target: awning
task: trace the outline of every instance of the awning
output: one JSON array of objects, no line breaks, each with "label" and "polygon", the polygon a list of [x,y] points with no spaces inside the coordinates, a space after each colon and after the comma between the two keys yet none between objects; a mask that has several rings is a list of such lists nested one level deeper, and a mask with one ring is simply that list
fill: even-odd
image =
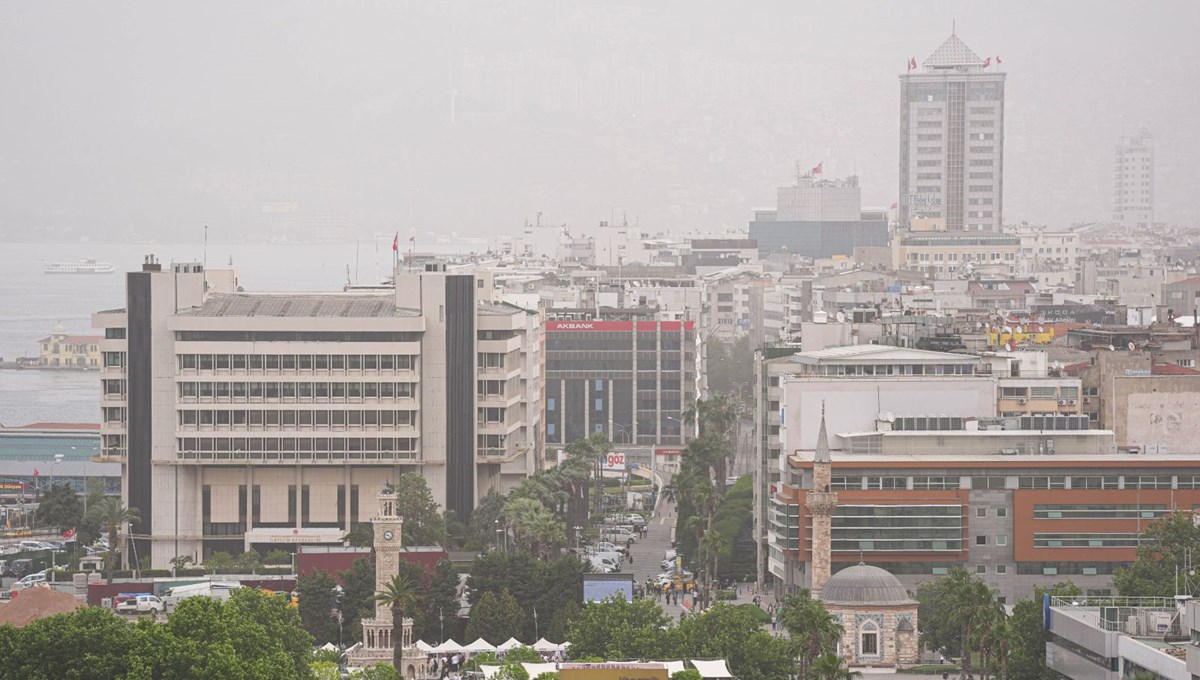
[{"label": "awning", "polygon": [[673,661],[661,662],[667,668],[667,677],[669,678],[673,677],[676,673],[686,670],[684,662],[679,660]]},{"label": "awning", "polygon": [[472,653],[494,652],[498,649],[482,638],[478,638],[477,640],[465,646],[465,651]]},{"label": "awning", "polygon": [[544,637],[541,638],[532,646],[535,651],[540,652],[555,652],[563,650],[563,646],[547,641]]},{"label": "awning", "polygon": [[427,643],[422,640],[418,640],[415,644],[415,647],[420,651],[425,653],[429,653],[434,650],[434,646]]},{"label": "awning", "polygon": [[553,673],[557,672],[557,664],[553,663],[521,663],[522,666],[528,674],[530,679],[534,678],[543,673]]},{"label": "awning", "polygon": [[491,678],[501,670],[502,666],[496,665],[481,665],[480,670],[486,680]]},{"label": "awning", "polygon": [[703,678],[733,678],[732,674],[728,671],[724,660],[691,660],[690,662]]},{"label": "awning", "polygon": [[464,651],[464,648],[452,639],[448,639],[431,650],[434,653],[440,654],[447,653],[455,653]]},{"label": "awning", "polygon": [[514,638],[510,638],[496,647],[498,651],[507,651],[521,647],[523,644]]}]

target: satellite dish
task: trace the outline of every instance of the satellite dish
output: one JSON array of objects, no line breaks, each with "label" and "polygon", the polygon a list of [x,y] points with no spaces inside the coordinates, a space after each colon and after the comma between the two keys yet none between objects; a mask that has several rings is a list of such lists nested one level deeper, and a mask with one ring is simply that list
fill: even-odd
[{"label": "satellite dish", "polygon": [[1015,332],[1018,334],[1024,333],[1021,325],[1018,325],[1015,328]]},{"label": "satellite dish", "polygon": [[1128,349],[1133,352],[1136,348],[1134,342],[1130,341],[1128,344]]},{"label": "satellite dish", "polygon": [[842,311],[838,311],[835,316],[836,320],[840,323],[844,323],[845,321],[845,315]]},{"label": "satellite dish", "polygon": [[886,420],[889,422],[895,422],[895,417],[894,413],[889,411],[886,415]]},{"label": "satellite dish", "polygon": [[977,321],[976,324],[976,328],[977,330],[983,328],[983,323],[979,321]]},{"label": "satellite dish", "polygon": [[1109,350],[1111,351],[1115,351],[1115,347],[1111,344],[1109,346]]}]

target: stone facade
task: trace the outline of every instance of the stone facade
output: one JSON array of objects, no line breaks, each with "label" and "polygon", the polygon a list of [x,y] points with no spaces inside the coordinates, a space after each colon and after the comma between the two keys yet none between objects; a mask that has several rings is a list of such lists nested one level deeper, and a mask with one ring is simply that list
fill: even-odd
[{"label": "stone facade", "polygon": [[[866,605],[851,607],[827,604],[827,609],[839,619],[843,627],[843,636],[841,642],[841,654],[850,666],[893,667],[917,664],[919,657],[919,646],[917,632],[917,604],[890,607],[873,607]],[[872,652],[870,636],[873,636],[874,647]]]}]

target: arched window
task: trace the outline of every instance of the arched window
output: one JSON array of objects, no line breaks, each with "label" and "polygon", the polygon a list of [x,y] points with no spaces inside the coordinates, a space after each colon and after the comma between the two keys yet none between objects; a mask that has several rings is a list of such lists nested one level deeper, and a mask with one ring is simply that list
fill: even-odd
[{"label": "arched window", "polygon": [[860,641],[860,654],[866,656],[873,656],[879,654],[879,636],[878,627],[874,621],[867,621],[861,627],[859,635]]}]

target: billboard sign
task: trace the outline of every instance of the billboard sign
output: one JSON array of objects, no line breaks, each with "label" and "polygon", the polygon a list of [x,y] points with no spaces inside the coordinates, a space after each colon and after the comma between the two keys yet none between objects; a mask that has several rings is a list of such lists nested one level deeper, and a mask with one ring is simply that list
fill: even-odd
[{"label": "billboard sign", "polygon": [[602,469],[606,471],[626,471],[626,458],[623,452],[614,451],[607,454],[602,463]]},{"label": "billboard sign", "polygon": [[582,575],[583,583],[583,602],[598,602],[610,599],[615,596],[628,602],[632,601],[633,597],[634,576],[630,574],[610,574],[591,573]]}]

